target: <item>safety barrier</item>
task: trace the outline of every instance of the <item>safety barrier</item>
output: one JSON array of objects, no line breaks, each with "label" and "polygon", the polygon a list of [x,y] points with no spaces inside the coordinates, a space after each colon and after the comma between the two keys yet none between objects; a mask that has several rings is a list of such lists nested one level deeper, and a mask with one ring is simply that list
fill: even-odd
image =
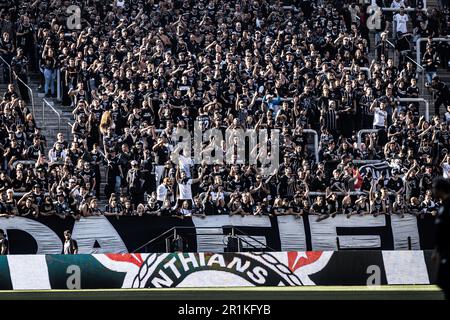
[{"label": "safety barrier", "polygon": [[61,123],[61,116],[59,112],[45,99],[43,99],[42,106],[42,123],[44,127],[46,125],[46,121],[45,116],[46,105],[57,115],[58,119],[58,131],[60,131]]},{"label": "safety barrier", "polygon": [[303,132],[309,133],[314,135],[314,150],[316,163],[320,162],[319,161],[319,143],[318,134],[316,130],[310,129],[304,129]]},{"label": "safety barrier", "polygon": [[[416,63],[421,65],[421,61],[420,57],[421,53],[420,43],[424,41],[428,41],[428,38],[420,38],[416,40]],[[432,38],[432,41],[441,41],[450,42],[450,38],[449,36],[446,38]]]},{"label": "safety barrier", "polygon": [[398,101],[403,102],[421,102],[425,104],[425,120],[428,121],[429,121],[429,103],[426,99],[422,98],[399,98]]},{"label": "safety barrier", "polygon": [[10,81],[8,82],[12,83],[13,81],[13,79],[15,79],[20,82],[26,87],[30,94],[30,99],[32,108],[33,118],[37,117],[36,116],[35,112],[34,95],[34,91],[16,74],[17,73],[13,71],[10,64],[4,60],[4,58],[0,56],[0,58],[3,62],[4,66],[6,66],[9,70],[9,75]]},{"label": "safety barrier", "polygon": [[[371,73],[369,68],[367,67],[360,67],[358,68],[362,71],[365,71],[367,74],[367,79],[370,80],[371,78]],[[350,70],[351,72],[353,68],[351,67],[345,67],[342,69],[346,70]]]},{"label": "safety barrier", "polygon": [[367,133],[377,133],[378,131],[378,129],[363,129],[359,131],[357,135],[357,144],[359,150],[361,148],[362,134]]}]

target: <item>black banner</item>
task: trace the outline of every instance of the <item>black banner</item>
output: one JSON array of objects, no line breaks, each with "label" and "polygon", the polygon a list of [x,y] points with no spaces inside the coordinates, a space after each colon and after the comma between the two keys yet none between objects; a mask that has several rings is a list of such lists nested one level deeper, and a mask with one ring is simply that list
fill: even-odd
[{"label": "black banner", "polygon": [[[333,251],[337,250],[380,249],[385,250],[434,249],[434,218],[430,216],[423,218],[407,215],[403,219],[397,216],[368,216],[347,218],[339,216],[318,222],[315,216],[296,218],[292,216],[266,217],[214,216],[203,218],[182,219],[169,217],[95,217],[83,218],[78,221],[53,217],[42,217],[35,219],[18,217],[10,218],[0,218],[0,228],[6,231],[10,245],[10,254],[57,254],[62,252],[63,234],[65,230],[71,230],[74,238],[78,243],[81,253],[128,253],[142,247],[138,252],[166,252],[166,238],[174,234],[174,229],[161,237],[163,233],[175,228],[177,233],[184,239],[185,246],[188,252],[224,252],[226,247],[227,235],[231,233],[231,226],[236,227],[235,231],[243,240],[244,251],[296,251]],[[148,246],[144,245],[156,237]]]}]

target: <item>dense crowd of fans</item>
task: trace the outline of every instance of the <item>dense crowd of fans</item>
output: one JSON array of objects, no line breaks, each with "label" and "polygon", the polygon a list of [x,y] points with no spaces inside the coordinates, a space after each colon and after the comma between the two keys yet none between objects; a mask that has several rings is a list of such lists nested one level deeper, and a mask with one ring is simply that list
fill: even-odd
[{"label": "dense crowd of fans", "polygon": [[[55,96],[56,76],[60,69],[64,104],[73,106],[74,123],[70,142],[61,134],[47,153],[46,140],[27,106],[27,89],[18,81],[18,93],[11,84],[1,101],[0,132],[2,171],[0,175],[0,216],[57,215],[62,218],[98,215],[172,215],[181,216],[227,214],[249,215],[316,214],[322,219],[339,214],[435,214],[438,207],[430,192],[432,178],[450,175],[450,95],[448,87],[437,75],[437,67],[446,67],[448,56],[444,43],[433,42],[430,38],[449,34],[449,10],[421,12],[421,1],[379,1],[381,7],[399,7],[399,12],[382,14],[374,30],[376,42],[372,47],[366,22],[370,14],[367,1],[253,1],[183,0],[83,1],[38,0],[29,2],[11,1],[9,9],[2,10],[0,53],[18,77],[25,81],[29,70],[41,72],[45,96]],[[270,175],[262,175],[257,165],[231,163],[210,165],[193,163],[188,157],[173,158],[174,144],[171,133],[182,128],[193,130],[195,121],[200,121],[203,131],[212,128],[226,130],[259,128],[280,131],[280,167]],[[417,98],[423,94],[417,84],[417,67],[410,59],[414,37],[430,37],[423,47],[422,63],[428,79],[427,88],[436,95],[435,114],[428,122],[420,113],[418,103],[399,102],[398,98]],[[71,3],[81,7],[81,29],[68,30],[66,9]],[[380,160],[389,164],[384,172],[360,171],[355,160]],[[315,158],[306,128],[316,130],[319,136],[319,162]],[[363,128],[379,130],[363,136],[363,142],[358,146],[356,133]],[[399,59],[393,59],[387,40],[394,37]],[[99,206],[99,199],[104,194],[108,203],[104,208]],[[404,5],[416,7],[416,11],[405,12]],[[392,35],[392,21],[396,22],[396,33]],[[4,67],[4,79],[8,79],[8,68]],[[326,193],[316,197],[314,192]]]}]

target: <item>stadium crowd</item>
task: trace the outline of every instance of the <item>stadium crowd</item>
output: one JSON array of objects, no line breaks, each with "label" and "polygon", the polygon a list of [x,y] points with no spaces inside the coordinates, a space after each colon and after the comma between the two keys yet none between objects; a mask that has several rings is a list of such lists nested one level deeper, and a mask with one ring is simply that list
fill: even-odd
[{"label": "stadium crowd", "polygon": [[[400,8],[398,12],[382,14],[374,32],[377,43],[371,47],[370,32],[366,26],[368,3],[353,1],[251,1],[185,0],[81,1],[37,0],[29,3],[12,0],[9,9],[2,10],[0,53],[20,78],[26,81],[28,69],[40,72],[45,96],[55,96],[57,69],[62,73],[63,103],[73,107],[74,122],[69,142],[61,132],[47,153],[46,140],[27,106],[27,90],[18,82],[18,93],[12,84],[3,95],[0,111],[0,154],[2,169],[0,176],[0,217],[57,215],[62,218],[98,215],[173,215],[181,217],[226,214],[251,215],[316,214],[320,220],[337,215],[390,214],[436,214],[439,204],[431,195],[431,180],[436,177],[450,175],[450,91],[436,73],[439,66],[446,67],[449,57],[444,45],[429,40],[424,46],[422,63],[427,75],[427,89],[436,95],[434,114],[428,122],[420,113],[418,103],[399,102],[398,98],[417,98],[424,94],[419,88],[416,65],[405,56],[412,53],[412,38],[446,36],[449,30],[449,10],[421,12],[422,1],[379,1],[379,6]],[[203,131],[212,128],[226,130],[259,128],[280,131],[280,167],[270,175],[262,175],[258,166],[238,162],[210,165],[193,163],[188,157],[173,158],[174,144],[171,133],[181,128],[193,130],[195,121],[200,121]],[[71,3],[81,7],[81,29],[68,30],[66,9]],[[358,160],[377,160],[388,165],[380,172],[359,170]],[[319,136],[319,162],[316,157],[306,128],[316,130]],[[400,56],[394,63],[387,40],[392,35]],[[379,131],[364,135],[362,144],[357,144],[357,132],[362,129],[375,129]],[[109,203],[103,208],[98,203],[103,193]],[[396,33],[392,34],[392,18],[396,21]],[[406,5],[416,7],[415,11],[404,11]]]}]

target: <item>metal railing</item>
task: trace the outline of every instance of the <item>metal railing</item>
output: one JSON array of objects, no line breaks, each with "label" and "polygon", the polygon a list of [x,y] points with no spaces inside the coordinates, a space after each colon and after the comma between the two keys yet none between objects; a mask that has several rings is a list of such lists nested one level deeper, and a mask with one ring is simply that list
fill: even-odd
[{"label": "metal railing", "polygon": [[0,58],[5,66],[9,69],[9,75],[10,73],[9,79],[10,77],[10,83],[13,83],[13,79],[15,79],[20,82],[26,87],[30,94],[30,99],[32,108],[33,116],[34,120],[36,117],[34,99],[34,91],[16,74],[17,73],[13,71],[10,64],[4,60],[4,58],[0,56]]},{"label": "metal railing", "polygon": [[319,163],[319,143],[318,134],[316,130],[310,129],[303,129],[303,132],[309,133],[314,135],[314,151],[316,163]]},{"label": "metal railing", "polygon": [[74,124],[73,124],[69,122],[67,122],[68,129],[67,132],[67,141],[71,141],[71,134]]},{"label": "metal railing", "polygon": [[[380,9],[383,11],[392,12],[400,11],[400,8],[399,8],[384,7]],[[403,11],[408,12],[412,12],[417,10],[417,8],[412,8],[408,7],[403,9],[405,10]],[[421,11],[427,11],[427,9],[425,5],[424,8],[421,9]]]},{"label": "metal railing", "polygon": [[57,77],[56,81],[57,85],[57,100],[58,102],[62,100],[62,92],[61,75],[61,71],[59,67],[57,70]]},{"label": "metal railing", "polygon": [[12,83],[12,70],[10,65],[0,54],[0,61],[1,59],[4,65],[3,68],[5,68],[6,67],[9,71],[9,83]]},{"label": "metal railing", "polygon": [[[420,43],[424,41],[428,41],[428,38],[420,38],[416,40],[416,63],[420,65],[421,64],[421,60],[420,58],[421,52]],[[450,42],[450,36],[446,38],[434,38],[430,39],[434,42],[437,41],[441,41]]]},{"label": "metal railing", "polygon": [[[416,70],[416,74],[417,78],[419,78],[418,74],[421,74],[421,81],[420,83],[421,93],[423,93],[425,89],[425,74],[424,72],[425,70],[423,66],[419,64],[414,60],[407,55],[402,55],[403,57],[407,59],[415,65],[417,69]],[[396,55],[397,57],[395,45],[391,42],[389,40],[385,40],[387,44],[393,48],[393,57],[394,65],[396,65]],[[399,59],[398,59],[397,63],[401,60]]]},{"label": "metal railing", "polygon": [[34,160],[17,160],[12,163],[12,167],[15,169],[17,165],[21,163],[21,164],[28,165],[33,165],[33,167],[36,163],[36,161]]},{"label": "metal railing", "polygon": [[379,130],[377,129],[363,129],[359,131],[357,135],[357,145],[359,150],[361,147],[362,138],[362,134],[369,133],[378,133]]},{"label": "metal railing", "polygon": [[58,119],[58,131],[60,131],[61,125],[61,114],[54,108],[52,104],[51,104],[45,99],[43,99],[42,106],[42,123],[44,127],[46,125],[46,121],[45,116],[46,106],[50,107],[51,110],[57,115]]},{"label": "metal railing", "polygon": [[429,121],[429,103],[426,99],[422,98],[399,98],[398,101],[403,102],[421,102],[425,104],[425,120],[428,121]]},{"label": "metal railing", "polygon": [[[370,80],[371,78],[371,73],[369,68],[367,67],[360,67],[358,68],[362,71],[365,71],[367,74],[367,79]],[[347,70],[353,71],[354,67],[345,67],[342,69]]]},{"label": "metal railing", "polygon": [[[254,248],[258,248],[244,238],[241,236],[244,236],[250,239],[264,248],[273,251],[277,251],[266,244],[253,237],[248,235],[238,228],[232,225],[223,225],[225,226],[209,227],[199,227],[181,226],[173,227],[154,238],[142,245],[132,251],[132,253],[136,253],[140,251],[145,248],[144,252],[148,252],[148,246],[153,245],[180,233],[176,230],[194,230],[196,233],[190,235],[203,235],[195,231],[199,230],[203,230],[208,229],[212,230],[228,228],[232,230],[230,235],[238,237],[240,241],[242,241]],[[207,235],[218,235],[226,237],[229,235],[222,233],[207,233]]]},{"label": "metal railing", "polygon": [[31,105],[32,105],[33,116],[35,119],[36,114],[35,113],[34,93],[32,89],[14,72],[13,72],[15,79],[19,81],[26,87],[30,94]]}]

